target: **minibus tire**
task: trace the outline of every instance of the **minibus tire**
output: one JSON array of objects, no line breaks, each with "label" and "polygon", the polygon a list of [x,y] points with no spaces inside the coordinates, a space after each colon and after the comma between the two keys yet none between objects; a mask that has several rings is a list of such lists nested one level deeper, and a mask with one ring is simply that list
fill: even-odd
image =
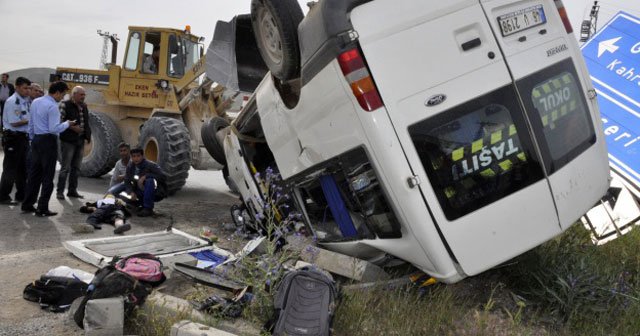
[{"label": "minibus tire", "polygon": [[251,5],[251,20],[259,50],[261,55],[272,75],[281,80],[286,81],[300,77],[300,51],[299,47],[297,29],[304,16],[299,4],[296,0],[252,0]]},{"label": "minibus tire", "polygon": [[217,132],[229,126],[229,124],[224,118],[220,117],[215,117],[205,122],[201,128],[201,137],[204,145],[208,152],[214,160],[223,165],[227,165],[223,144],[219,142],[216,136]]}]

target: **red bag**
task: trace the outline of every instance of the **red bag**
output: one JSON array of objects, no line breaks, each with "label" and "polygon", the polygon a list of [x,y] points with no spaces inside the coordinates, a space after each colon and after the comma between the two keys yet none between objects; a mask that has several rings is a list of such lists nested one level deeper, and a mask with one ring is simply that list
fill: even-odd
[{"label": "red bag", "polygon": [[140,281],[148,283],[154,286],[158,285],[163,282],[166,278],[163,272],[163,265],[159,258],[149,253],[142,253],[124,257],[126,258],[116,259],[115,264],[115,268],[130,275]]}]

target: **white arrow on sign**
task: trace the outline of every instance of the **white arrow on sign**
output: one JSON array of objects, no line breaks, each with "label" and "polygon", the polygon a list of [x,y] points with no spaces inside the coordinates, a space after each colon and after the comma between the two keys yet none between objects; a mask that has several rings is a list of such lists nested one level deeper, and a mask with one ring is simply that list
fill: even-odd
[{"label": "white arrow on sign", "polygon": [[614,44],[619,41],[622,37],[618,37],[612,39],[600,42],[598,46],[598,57],[601,57],[604,52],[607,51],[613,53],[615,52],[620,48]]}]

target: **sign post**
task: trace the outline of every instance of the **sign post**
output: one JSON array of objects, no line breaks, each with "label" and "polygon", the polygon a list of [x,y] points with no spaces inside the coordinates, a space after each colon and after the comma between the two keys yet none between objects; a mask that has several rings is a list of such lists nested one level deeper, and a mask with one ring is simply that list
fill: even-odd
[{"label": "sign post", "polygon": [[596,34],[582,46],[582,51],[596,91],[609,153],[609,160],[611,169],[622,177],[627,185],[634,187],[636,196],[640,194],[640,18],[634,16],[624,12],[619,12]]}]

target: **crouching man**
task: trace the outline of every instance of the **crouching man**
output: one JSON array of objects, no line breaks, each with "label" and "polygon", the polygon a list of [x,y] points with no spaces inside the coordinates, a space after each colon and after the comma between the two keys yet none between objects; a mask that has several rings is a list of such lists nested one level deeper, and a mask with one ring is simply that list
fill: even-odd
[{"label": "crouching man", "polygon": [[166,195],[166,177],[163,171],[155,162],[144,159],[144,153],[142,148],[135,148],[130,151],[131,160],[127,167],[124,180],[125,192],[131,196],[131,202],[143,208],[138,211],[138,216],[144,217],[153,215],[154,203],[163,199]]}]

